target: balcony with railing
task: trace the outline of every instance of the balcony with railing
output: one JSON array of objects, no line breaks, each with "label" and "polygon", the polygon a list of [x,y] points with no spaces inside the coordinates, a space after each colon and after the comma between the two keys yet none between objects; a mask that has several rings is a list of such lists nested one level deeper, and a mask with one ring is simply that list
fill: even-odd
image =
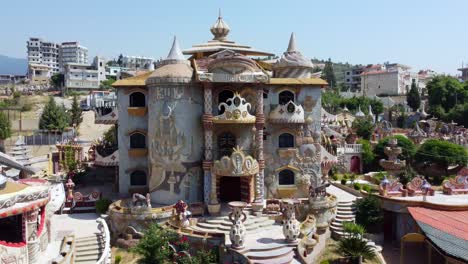
[{"label": "balcony with railing", "polygon": [[347,154],[362,153],[362,144],[343,144],[337,148],[337,153],[340,154]]},{"label": "balcony with railing", "polygon": [[251,109],[251,104],[247,102],[245,98],[241,97],[239,93],[235,93],[233,97],[226,100],[226,102],[221,102],[218,106],[219,114],[213,117],[213,123],[218,124],[254,124],[257,118],[249,112]]},{"label": "balcony with railing", "polygon": [[304,110],[302,106],[291,101],[285,104],[271,105],[272,110],[269,115],[269,121],[272,123],[287,123],[300,124],[305,122],[304,117]]}]

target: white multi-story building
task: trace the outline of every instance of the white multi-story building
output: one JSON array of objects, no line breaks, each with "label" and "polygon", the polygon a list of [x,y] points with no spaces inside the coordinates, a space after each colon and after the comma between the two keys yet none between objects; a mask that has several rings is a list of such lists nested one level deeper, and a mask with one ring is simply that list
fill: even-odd
[{"label": "white multi-story building", "polygon": [[348,90],[352,91],[353,92],[357,92],[361,90],[361,75],[363,71],[364,67],[360,66],[356,66],[351,69],[345,72],[345,84]]},{"label": "white multi-story building", "polygon": [[61,60],[60,61],[62,68],[63,71],[64,69],[65,64],[70,63],[84,64],[88,64],[88,49],[85,47],[80,45],[79,42],[75,41],[73,42],[63,42],[61,45],[60,52],[60,56]]},{"label": "white multi-story building", "polygon": [[105,61],[104,59],[99,57],[95,57],[93,64],[66,63],[64,68],[65,88],[68,89],[98,89],[102,81],[106,80]]},{"label": "white multi-story building", "polygon": [[45,41],[39,38],[30,38],[27,42],[28,64],[31,65],[41,65],[49,67],[49,75],[53,75],[54,73],[58,73],[60,70],[60,45],[56,43],[52,42]]},{"label": "white multi-story building", "polygon": [[418,74],[410,71],[410,67],[405,65],[394,63],[392,64],[387,63],[380,65],[374,65],[365,67],[363,72],[361,75],[361,84],[362,94],[366,96],[385,95],[405,95],[409,90],[413,80],[418,84],[419,83]]},{"label": "white multi-story building", "polygon": [[134,56],[123,56],[122,61],[122,66],[129,69],[149,69],[154,62],[155,61],[153,58]]}]

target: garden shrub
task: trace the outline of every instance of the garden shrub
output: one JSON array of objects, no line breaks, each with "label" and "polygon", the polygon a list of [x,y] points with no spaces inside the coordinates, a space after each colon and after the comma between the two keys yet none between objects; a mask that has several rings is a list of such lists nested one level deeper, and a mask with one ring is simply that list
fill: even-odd
[{"label": "garden shrub", "polygon": [[372,191],[372,187],[371,186],[366,184],[367,185],[363,185],[362,188],[363,190],[370,194]]},{"label": "garden shrub", "polygon": [[347,181],[347,179],[346,178],[342,178],[340,182],[342,185],[346,185]]},{"label": "garden shrub", "polygon": [[117,264],[120,264],[122,260],[122,256],[118,255],[115,257],[115,262],[113,263]]},{"label": "garden shrub", "polygon": [[356,201],[356,223],[357,223],[365,227],[369,232],[373,233],[380,231],[383,220],[383,212],[380,205],[380,200],[374,196],[370,195],[370,196],[360,199]]},{"label": "garden shrub", "polygon": [[112,205],[112,200],[105,198],[103,198],[96,201],[96,212],[100,214],[105,214],[107,211],[110,205],[111,203]]},{"label": "garden shrub", "polygon": [[361,187],[362,187],[360,183],[354,183],[353,186],[354,189],[359,191],[360,189],[361,191]]}]

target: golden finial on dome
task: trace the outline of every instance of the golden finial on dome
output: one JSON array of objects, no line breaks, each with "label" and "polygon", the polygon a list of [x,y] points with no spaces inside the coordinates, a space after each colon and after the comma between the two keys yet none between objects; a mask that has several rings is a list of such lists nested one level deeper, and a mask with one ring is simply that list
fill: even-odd
[{"label": "golden finial on dome", "polygon": [[221,9],[219,9],[219,15],[217,20],[214,25],[210,28],[211,33],[214,35],[214,40],[218,40],[221,41],[225,40],[230,30],[229,26],[226,24],[222,18],[221,11]]}]

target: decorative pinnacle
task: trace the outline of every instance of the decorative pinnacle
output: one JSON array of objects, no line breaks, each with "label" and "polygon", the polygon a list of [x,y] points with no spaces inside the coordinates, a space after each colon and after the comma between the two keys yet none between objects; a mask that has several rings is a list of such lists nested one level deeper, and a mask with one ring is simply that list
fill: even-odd
[{"label": "decorative pinnacle", "polygon": [[221,9],[219,9],[219,15],[217,20],[214,25],[210,28],[211,33],[214,35],[214,40],[218,40],[222,41],[225,40],[230,30],[229,26],[224,22],[222,18]]},{"label": "decorative pinnacle", "polygon": [[297,52],[295,37],[294,31],[293,33],[292,31],[290,38],[288,47],[287,52]]},{"label": "decorative pinnacle", "polygon": [[179,46],[176,36],[174,36],[174,37],[171,49],[166,59],[169,60],[185,60],[185,58],[182,53]]}]

